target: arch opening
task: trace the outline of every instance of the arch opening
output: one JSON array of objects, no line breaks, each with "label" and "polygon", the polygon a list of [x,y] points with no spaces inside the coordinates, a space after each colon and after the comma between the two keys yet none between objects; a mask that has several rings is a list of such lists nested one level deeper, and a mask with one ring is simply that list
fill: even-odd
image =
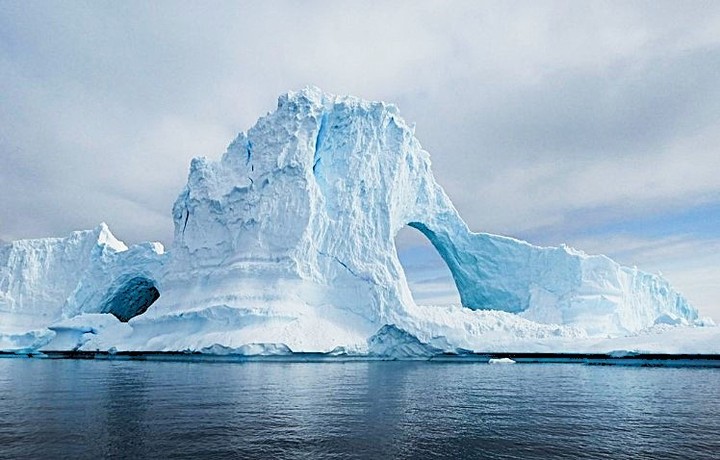
[{"label": "arch opening", "polygon": [[402,228],[395,237],[395,241],[399,260],[404,272],[413,299],[417,305],[435,305],[439,306],[452,305],[461,305],[461,298],[456,284],[449,267],[436,248],[424,232],[413,223]]},{"label": "arch opening", "polygon": [[121,283],[119,287],[109,297],[101,310],[104,313],[108,313],[112,314],[122,322],[126,322],[136,316],[143,314],[160,296],[159,292],[154,281],[143,276],[138,276],[129,279]]}]

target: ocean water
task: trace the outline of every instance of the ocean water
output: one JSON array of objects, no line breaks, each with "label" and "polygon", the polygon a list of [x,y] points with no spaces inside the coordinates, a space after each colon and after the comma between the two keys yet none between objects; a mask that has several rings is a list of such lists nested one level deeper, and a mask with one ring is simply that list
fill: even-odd
[{"label": "ocean water", "polygon": [[720,368],[646,368],[568,364],[489,365],[480,363],[386,362],[328,362],[314,363],[264,362],[230,363],[23,359],[0,359],[0,459],[46,458],[309,458],[489,458],[493,459],[602,458],[616,459],[669,458],[720,458]]}]

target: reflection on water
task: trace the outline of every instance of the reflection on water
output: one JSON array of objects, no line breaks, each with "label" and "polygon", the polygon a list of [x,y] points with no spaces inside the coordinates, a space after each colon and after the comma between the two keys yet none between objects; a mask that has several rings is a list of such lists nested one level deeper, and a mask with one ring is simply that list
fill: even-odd
[{"label": "reflection on water", "polygon": [[366,458],[644,458],[716,458],[720,449],[720,369],[604,367],[561,364],[494,366],[479,364],[408,362],[290,363],[218,363],[0,359],[0,458]]}]

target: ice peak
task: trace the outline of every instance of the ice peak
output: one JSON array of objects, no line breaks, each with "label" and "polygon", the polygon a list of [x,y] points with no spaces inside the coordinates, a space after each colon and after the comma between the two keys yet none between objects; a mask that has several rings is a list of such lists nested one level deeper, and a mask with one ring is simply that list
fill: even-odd
[{"label": "ice peak", "polygon": [[325,112],[342,111],[351,111],[358,120],[373,114],[379,119],[378,115],[384,114],[393,115],[399,115],[399,111],[395,105],[382,101],[372,101],[353,96],[339,96],[325,91],[313,85],[309,85],[297,91],[289,91],[278,98],[277,111],[290,110],[294,112],[320,114]]},{"label": "ice peak", "polygon": [[297,91],[290,91],[278,97],[278,110],[284,106],[289,102],[296,103],[309,103],[315,106],[320,107],[326,106],[332,103],[336,99],[335,95],[323,91],[319,88],[313,85],[309,85]]},{"label": "ice peak", "polygon": [[116,238],[110,230],[108,226],[105,222],[101,222],[92,232],[96,235],[97,244],[100,246],[104,246],[112,249],[117,252],[122,252],[127,250],[128,248],[124,243]]}]

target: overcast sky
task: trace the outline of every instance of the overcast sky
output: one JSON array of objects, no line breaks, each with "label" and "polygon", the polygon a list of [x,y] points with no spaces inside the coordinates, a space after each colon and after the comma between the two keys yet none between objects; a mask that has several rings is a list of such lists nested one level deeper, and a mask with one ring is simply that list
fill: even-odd
[{"label": "overcast sky", "polygon": [[[184,183],[190,158],[200,155],[218,158],[238,132],[248,129],[258,117],[273,109],[279,94],[313,84],[331,92],[396,103],[432,157],[435,174],[473,230],[510,235],[544,245],[566,242],[587,252],[608,254],[622,263],[663,274],[703,312],[720,321],[720,2],[397,2],[33,2],[0,0],[0,240],[61,235],[106,221],[117,236],[129,243],[150,240],[172,241],[171,205]],[[403,236],[406,251],[421,239]]]}]

